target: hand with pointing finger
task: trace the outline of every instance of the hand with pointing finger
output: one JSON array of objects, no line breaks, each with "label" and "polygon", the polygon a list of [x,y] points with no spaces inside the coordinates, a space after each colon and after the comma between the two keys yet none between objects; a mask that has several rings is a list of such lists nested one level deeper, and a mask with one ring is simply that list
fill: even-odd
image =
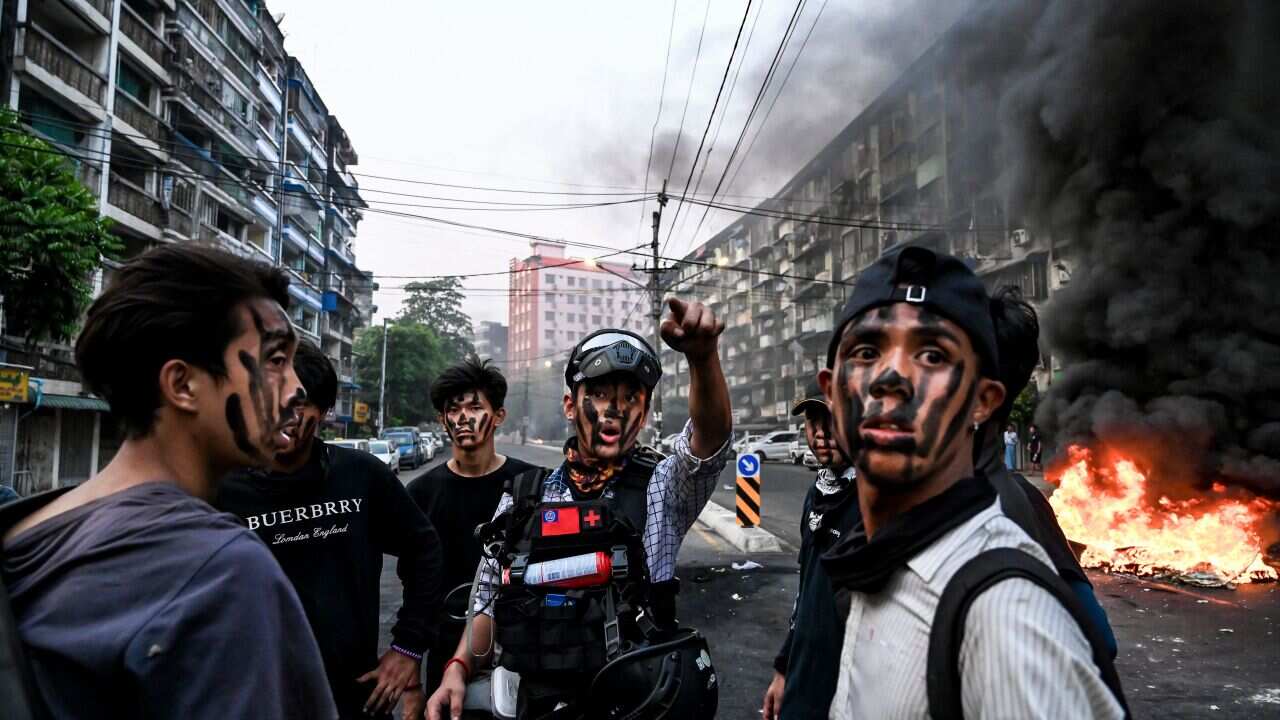
[{"label": "hand with pointing finger", "polygon": [[669,347],[684,354],[691,363],[699,363],[715,355],[718,348],[718,338],[725,328],[724,323],[718,320],[710,308],[696,301],[687,303],[675,298],[668,298],[667,302],[670,312],[661,325],[661,336]]}]

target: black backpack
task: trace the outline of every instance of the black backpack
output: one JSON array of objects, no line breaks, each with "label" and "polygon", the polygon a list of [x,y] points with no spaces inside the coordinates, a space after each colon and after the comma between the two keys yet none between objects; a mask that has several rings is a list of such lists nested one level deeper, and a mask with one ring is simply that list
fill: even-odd
[{"label": "black backpack", "polygon": [[938,603],[930,633],[926,673],[930,717],[934,720],[959,720],[963,718],[959,657],[967,614],[972,604],[981,593],[1004,580],[1015,578],[1030,580],[1053,594],[1071,615],[1086,637],[1102,679],[1119,703],[1126,717],[1131,717],[1117,673],[1101,633],[1089,617],[1080,601],[1054,570],[1026,552],[1013,548],[996,548],[981,553],[964,564],[949,581]]}]

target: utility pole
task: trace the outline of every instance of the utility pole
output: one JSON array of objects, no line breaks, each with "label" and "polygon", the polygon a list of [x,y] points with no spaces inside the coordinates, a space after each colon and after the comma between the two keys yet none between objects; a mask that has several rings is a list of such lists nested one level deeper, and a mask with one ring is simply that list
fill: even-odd
[{"label": "utility pole", "polygon": [[[667,191],[667,179],[664,179],[662,190],[657,194],[658,209],[654,211],[652,227],[653,233],[651,245],[653,265],[650,271],[650,288],[653,322],[653,346],[660,364],[662,344],[660,333],[662,318],[662,296],[660,278],[662,270],[660,259],[659,234],[662,211],[668,200]],[[657,436],[657,444],[660,444],[663,433],[663,408],[661,388],[656,388],[657,392],[654,398],[654,426]]]},{"label": "utility pole", "polygon": [[383,329],[383,338],[381,360],[380,385],[379,396],[378,429],[379,435],[384,428],[385,410],[385,399],[386,377],[388,338],[388,331],[387,318],[384,316]]}]

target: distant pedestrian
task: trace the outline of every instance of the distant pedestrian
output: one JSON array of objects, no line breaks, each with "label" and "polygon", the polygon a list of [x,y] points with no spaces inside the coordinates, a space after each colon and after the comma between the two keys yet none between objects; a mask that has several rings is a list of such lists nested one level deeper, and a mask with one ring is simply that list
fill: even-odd
[{"label": "distant pedestrian", "polygon": [[[972,462],[976,431],[999,410],[1005,398],[989,297],[981,280],[960,260],[915,246],[885,255],[860,274],[829,347],[828,364],[818,375],[832,411],[837,444],[856,464],[859,502],[865,533],[848,533],[823,558],[824,567],[848,608],[837,686],[829,712],[831,719],[939,717],[931,688],[954,681],[957,717],[1067,717],[1118,718],[1125,714],[1122,694],[1112,690],[1113,667],[1099,667],[1087,631],[1062,602],[1070,591],[1061,584],[1020,581],[978,585],[961,626],[934,627],[941,600],[958,572],[976,558],[999,559],[1048,575],[1053,568],[1046,551],[1005,515],[994,487]],[[933,638],[959,646],[957,677],[933,675]]]},{"label": "distant pedestrian", "polygon": [[[40,707],[32,715],[59,718],[335,718],[337,714],[316,643],[296,592],[264,544],[232,516],[216,512],[208,503],[224,473],[239,465],[265,466],[287,440],[284,434],[305,395],[292,365],[297,338],[287,313],[289,280],[283,271],[214,249],[185,243],[156,248],[127,263],[89,309],[74,354],[87,387],[105,399],[126,435],[113,459],[85,483],[29,497],[0,509],[4,580]],[[4,696],[5,718],[20,698]],[[20,687],[21,679],[8,676],[4,688]]]},{"label": "distant pedestrian", "polygon": [[1027,448],[1032,472],[1042,472],[1042,442],[1038,428],[1033,423],[1028,430],[1028,437]]},{"label": "distant pedestrian", "polygon": [[1010,470],[1016,470],[1016,457],[1019,438],[1014,425],[1010,423],[1006,427],[1003,436],[1005,455],[1004,454],[1006,468]]}]

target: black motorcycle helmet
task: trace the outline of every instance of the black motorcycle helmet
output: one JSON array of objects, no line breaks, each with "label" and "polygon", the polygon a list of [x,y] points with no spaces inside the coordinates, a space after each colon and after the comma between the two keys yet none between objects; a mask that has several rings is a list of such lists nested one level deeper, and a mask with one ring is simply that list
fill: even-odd
[{"label": "black motorcycle helmet", "polygon": [[616,329],[603,329],[585,336],[571,351],[565,370],[565,382],[568,387],[573,388],[586,379],[599,377],[616,372],[624,372],[633,375],[651,392],[662,376],[661,363],[651,345],[640,335],[626,330]]},{"label": "black motorcycle helmet", "polygon": [[714,718],[718,707],[718,678],[712,664],[706,640],[694,629],[681,629],[673,632],[667,639],[640,645],[609,662],[594,677],[585,704],[583,717],[604,720],[700,720]]}]

